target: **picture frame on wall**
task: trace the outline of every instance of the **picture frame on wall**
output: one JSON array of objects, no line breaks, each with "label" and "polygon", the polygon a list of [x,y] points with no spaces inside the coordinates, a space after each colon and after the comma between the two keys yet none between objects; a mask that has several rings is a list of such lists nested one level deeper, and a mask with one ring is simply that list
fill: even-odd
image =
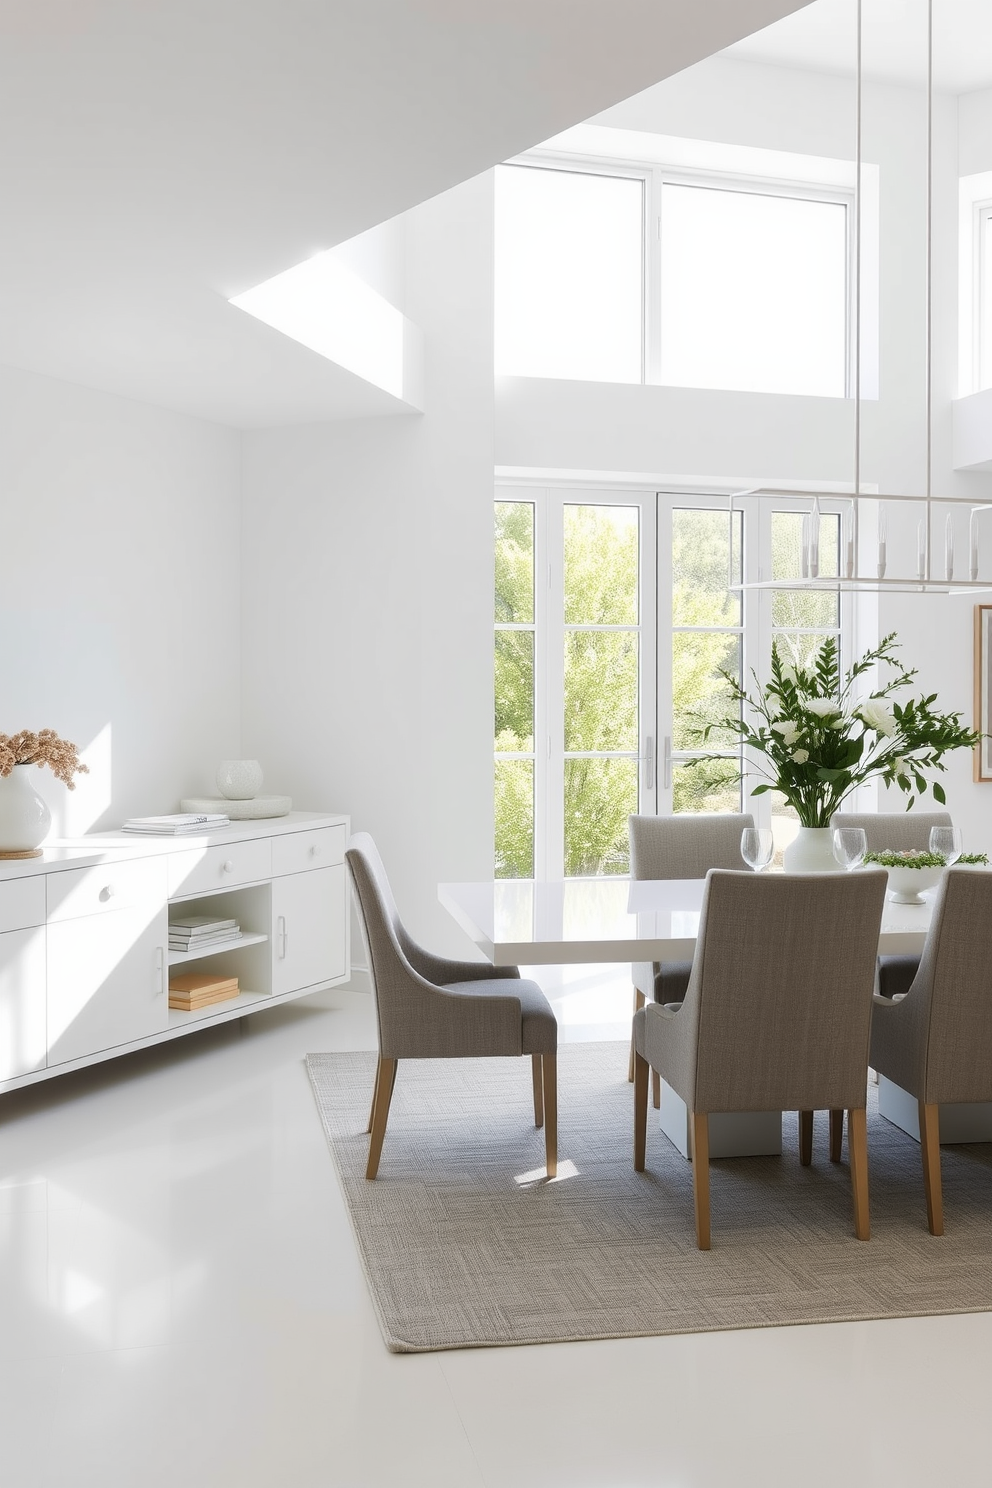
[{"label": "picture frame on wall", "polygon": [[982,736],[974,752],[974,781],[992,783],[992,692],[992,604],[975,606],[974,653],[974,727]]}]

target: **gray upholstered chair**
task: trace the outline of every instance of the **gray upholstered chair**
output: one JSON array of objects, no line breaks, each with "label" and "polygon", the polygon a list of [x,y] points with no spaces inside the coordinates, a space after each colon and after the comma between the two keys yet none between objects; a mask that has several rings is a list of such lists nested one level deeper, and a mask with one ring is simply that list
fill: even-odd
[{"label": "gray upholstered chair", "polygon": [[650,1003],[635,1014],[635,1171],[645,1169],[648,1068],[656,1069],[686,1103],[690,1113],[697,1245],[710,1249],[708,1114],[712,1112],[799,1110],[800,1156],[805,1165],[811,1160],[812,1115],[815,1108],[831,1111],[831,1158],[840,1159],[838,1116],[847,1108],[856,1236],[869,1239],[866,1126],[868,1051],[877,946],[886,886],[885,873],[776,875],[715,871],[709,872],[689,985],[679,1010]]},{"label": "gray upholstered chair", "polygon": [[[831,819],[831,828],[864,828],[868,852],[928,850],[931,828],[939,826],[952,826],[952,817],[947,811],[895,813],[835,813]],[[879,990],[887,998],[906,993],[919,967],[919,957],[908,955],[883,955],[878,958]]]},{"label": "gray upholstered chair", "polygon": [[928,850],[930,831],[934,826],[951,826],[952,818],[947,811],[923,812],[834,813],[831,819],[831,828],[861,828],[865,830],[868,852],[903,851],[915,849]]},{"label": "gray upholstered chair", "polygon": [[557,1020],[538,984],[520,978],[518,968],[444,959],[427,952],[414,942],[401,923],[378,851],[368,833],[353,834],[346,853],[367,945],[378,1021],[379,1056],[368,1131],[371,1135],[366,1178],[376,1178],[399,1059],[531,1055],[535,1122],[538,1129],[544,1124],[547,1174],[554,1178],[557,1168]]},{"label": "gray upholstered chair", "polygon": [[[741,835],[745,828],[755,826],[751,813],[685,813],[670,815],[633,815],[629,816],[630,878],[641,880],[702,879],[711,868],[741,869]],[[688,985],[691,961],[664,963],[633,963],[634,1012],[648,1001],[672,1003],[681,1001]],[[660,1106],[660,1080],[654,1075],[654,1106]],[[634,1048],[632,1039],[628,1078],[634,1081]]]},{"label": "gray upholstered chair", "polygon": [[939,1146],[939,1105],[992,1100],[992,872],[952,868],[947,870],[936,894],[930,928],[917,974],[906,994],[899,1001],[875,995],[870,1056],[872,1067],[917,1099],[928,1227],[934,1236],[944,1233]]}]

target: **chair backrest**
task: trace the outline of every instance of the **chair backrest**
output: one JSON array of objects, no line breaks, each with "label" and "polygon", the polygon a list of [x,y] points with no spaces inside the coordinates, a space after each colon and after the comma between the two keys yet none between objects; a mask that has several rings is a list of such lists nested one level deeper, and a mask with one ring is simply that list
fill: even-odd
[{"label": "chair backrest", "polygon": [[888,850],[899,852],[914,849],[928,851],[930,831],[934,826],[952,826],[952,818],[947,811],[926,812],[912,812],[898,813],[835,813],[831,819],[831,828],[861,828],[865,829],[868,852],[876,853]]},{"label": "chair backrest", "polygon": [[755,825],[750,813],[686,813],[659,816],[631,815],[629,819],[631,878],[652,880],[704,878],[710,869],[742,869],[741,836],[743,829]]},{"label": "chair backrest", "polygon": [[519,1055],[521,1044],[521,1013],[519,1000],[513,998],[513,981],[503,984],[498,994],[461,999],[423,977],[415,964],[434,959],[425,954],[402,925],[379,853],[367,832],[351,836],[345,856],[352,878],[368,954],[378,1023],[380,1055],[389,1058],[443,1058],[477,1054]]},{"label": "chair backrest", "polygon": [[687,1041],[686,1064],[675,1087],[701,1111],[755,1111],[846,1108],[865,1105],[870,1024],[879,933],[887,883],[885,871],[851,874],[757,875],[746,872],[709,872],[692,973],[680,1017],[688,1016],[696,1037]]},{"label": "chair backrest", "polygon": [[992,872],[952,867],[945,872],[935,896],[930,928],[917,974],[900,1008],[900,1020],[908,1018],[906,1049],[915,1066],[910,1077],[926,1102],[992,1101]]}]

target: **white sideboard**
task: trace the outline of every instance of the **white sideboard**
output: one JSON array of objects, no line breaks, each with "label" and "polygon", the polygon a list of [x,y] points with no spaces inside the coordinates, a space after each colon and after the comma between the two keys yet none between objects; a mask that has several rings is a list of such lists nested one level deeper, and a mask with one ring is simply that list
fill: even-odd
[{"label": "white sideboard", "polygon": [[[0,862],[0,1093],[346,982],[350,971],[348,895],[344,854],[349,828],[347,816],[294,812],[282,818],[239,822],[203,836],[172,838],[101,834],[58,843],[33,860]],[[169,907],[238,919],[241,939],[222,947],[183,954],[168,951]],[[239,977],[240,992],[236,998],[191,1012],[168,1009],[168,970],[182,966]]]}]

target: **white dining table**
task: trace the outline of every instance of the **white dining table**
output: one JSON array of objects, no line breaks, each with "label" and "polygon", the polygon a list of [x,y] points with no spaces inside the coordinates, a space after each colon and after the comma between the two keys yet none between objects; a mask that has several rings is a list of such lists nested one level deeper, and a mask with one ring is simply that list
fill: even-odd
[{"label": "white dining table", "polygon": [[[609,877],[542,882],[512,879],[473,883],[441,883],[438,899],[486,957],[495,965],[548,965],[601,962],[689,960],[694,952],[705,880],[637,880]],[[878,950],[884,954],[920,954],[932,914],[929,899],[920,905],[899,904],[886,899]]]},{"label": "white dining table", "polygon": [[[508,880],[439,884],[439,900],[493,965],[541,966],[579,963],[691,960],[695,949],[705,880],[636,880],[602,877],[558,881]],[[782,1151],[781,1112],[759,1113],[713,1113],[710,1117],[710,1154],[713,1158],[777,1154]],[[929,898],[919,905],[898,904],[886,898],[879,941],[879,954],[921,954],[932,914]],[[686,1157],[689,1153],[689,1117],[683,1100],[666,1084],[662,1084],[660,1128]],[[903,1111],[898,1087],[880,1089],[880,1111],[919,1139],[914,1110]]]}]

